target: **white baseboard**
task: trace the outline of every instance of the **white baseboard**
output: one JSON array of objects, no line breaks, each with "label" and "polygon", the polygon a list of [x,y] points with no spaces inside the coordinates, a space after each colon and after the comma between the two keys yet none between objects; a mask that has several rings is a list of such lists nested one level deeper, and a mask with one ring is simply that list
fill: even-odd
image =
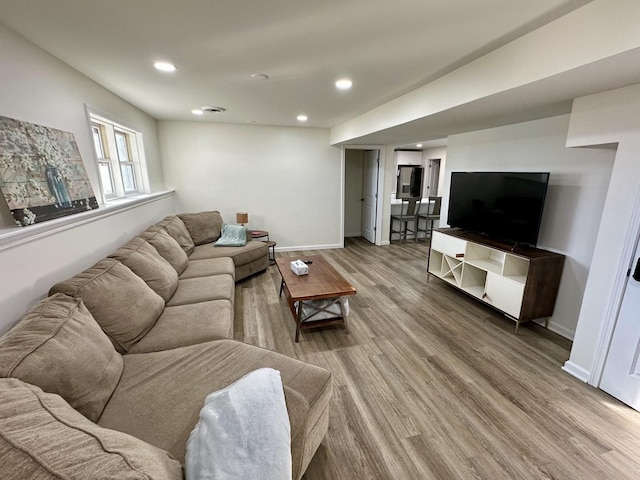
[{"label": "white baseboard", "polygon": [[[575,330],[566,327],[562,325],[557,324],[550,320],[548,327],[549,330],[560,335],[565,338],[573,341],[575,334]],[[544,325],[544,320],[538,319],[534,321],[540,325]]]},{"label": "white baseboard", "polygon": [[296,251],[317,250],[332,249],[336,249],[343,248],[343,244],[330,244],[328,245],[310,245],[302,246],[280,247],[275,247],[275,251],[280,252]]},{"label": "white baseboard", "polygon": [[551,322],[548,324],[548,329],[562,336],[563,337],[573,341],[575,334],[575,330],[566,327],[562,325],[558,325]]},{"label": "white baseboard", "polygon": [[568,360],[565,363],[561,369],[566,372],[587,384],[590,377],[590,372],[583,368],[575,364]]},{"label": "white baseboard", "polygon": [[362,235],[362,233],[358,232],[356,233],[345,233],[344,235],[345,239],[347,237],[361,237]]},{"label": "white baseboard", "polygon": [[388,240],[385,240],[381,241],[380,245],[382,246],[386,246],[390,245],[390,241]]}]

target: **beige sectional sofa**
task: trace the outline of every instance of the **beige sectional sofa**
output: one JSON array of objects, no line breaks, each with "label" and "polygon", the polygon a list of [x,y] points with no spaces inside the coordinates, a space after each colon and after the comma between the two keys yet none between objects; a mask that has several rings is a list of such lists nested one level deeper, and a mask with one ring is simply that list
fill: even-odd
[{"label": "beige sectional sofa", "polygon": [[218,211],[166,217],[88,269],[51,287],[50,296],[39,303],[0,340],[0,478],[182,479],[187,438],[197,422],[206,394],[222,389],[257,368],[268,367],[280,370],[291,428],[292,478],[300,480],[327,430],[332,378],[329,371],[264,349],[233,341],[233,310],[235,281],[268,268],[267,246],[261,242],[248,242],[246,247],[213,247],[213,243],[220,235],[222,220]]}]

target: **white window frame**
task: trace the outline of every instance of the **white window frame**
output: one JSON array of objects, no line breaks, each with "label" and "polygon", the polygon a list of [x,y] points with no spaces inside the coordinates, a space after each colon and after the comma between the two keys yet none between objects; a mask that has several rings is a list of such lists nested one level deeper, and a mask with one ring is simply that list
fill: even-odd
[{"label": "white window frame", "polygon": [[[98,174],[100,178],[100,185],[105,201],[110,199],[117,198],[114,182],[111,161],[105,157],[105,133],[102,125],[93,121],[92,120],[91,126],[94,149],[98,165]],[[102,169],[103,165],[107,167],[109,174],[109,178],[105,179],[102,174]],[[109,184],[110,188],[108,192],[105,188],[105,184]]]},{"label": "white window frame", "polygon": [[[115,122],[107,117],[89,111],[89,118],[97,169],[100,180],[100,187],[104,202],[111,201],[150,192],[144,152],[142,133],[120,123]],[[116,138],[116,134],[124,136],[126,143],[126,154],[127,158],[121,159],[118,149]],[[123,171],[128,168],[132,170],[134,189],[126,189]],[[102,178],[101,166],[108,165],[110,178],[106,179]],[[97,146],[94,137],[96,127],[100,137],[100,152]],[[104,187],[105,183],[111,185],[113,193],[108,193]]]},{"label": "white window frame", "polygon": [[[122,179],[125,195],[138,194],[138,184],[136,172],[135,164],[134,160],[135,156],[133,153],[131,143],[131,137],[135,142],[135,137],[132,137],[129,132],[127,132],[119,128],[114,128],[114,134],[116,141],[116,156],[117,156],[120,173]],[[127,183],[125,180],[125,175],[124,170],[129,168],[129,167],[132,173],[132,180],[133,188],[127,188]],[[118,138],[123,138],[125,143],[125,148],[124,153],[127,158],[122,158],[121,152],[118,146]]]}]

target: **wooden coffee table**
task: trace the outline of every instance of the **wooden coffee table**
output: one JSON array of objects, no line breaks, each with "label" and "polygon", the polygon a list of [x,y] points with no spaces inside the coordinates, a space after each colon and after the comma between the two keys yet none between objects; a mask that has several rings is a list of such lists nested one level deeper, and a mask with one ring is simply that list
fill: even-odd
[{"label": "wooden coffee table", "polygon": [[[348,334],[348,327],[345,313],[340,301],[340,297],[356,294],[356,289],[345,279],[320,255],[299,257],[303,262],[310,261],[308,265],[309,274],[298,276],[290,269],[290,262],[296,258],[279,258],[275,260],[282,278],[280,290],[280,297],[284,291],[290,309],[296,322],[296,329],[295,342],[298,342],[301,330],[330,325],[342,324]],[[312,316],[307,320],[302,319],[302,313],[304,302],[323,299],[334,299],[330,304],[339,304],[341,314],[322,319],[314,320]],[[322,309],[326,312],[328,305]],[[297,308],[295,302],[299,302]]]}]

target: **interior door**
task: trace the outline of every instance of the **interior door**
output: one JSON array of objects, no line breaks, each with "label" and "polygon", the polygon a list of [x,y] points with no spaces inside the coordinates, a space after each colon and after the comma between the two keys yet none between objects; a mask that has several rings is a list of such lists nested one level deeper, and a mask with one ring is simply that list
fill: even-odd
[{"label": "interior door", "polygon": [[640,411],[640,257],[640,246],[637,246],[634,258],[634,262],[628,280],[609,351],[607,356],[601,381],[600,388],[635,409]]},{"label": "interior door", "polygon": [[440,174],[440,165],[441,159],[430,159],[428,162],[428,167],[427,192],[428,192],[427,196],[438,196],[438,186]]},{"label": "interior door", "polygon": [[363,191],[362,212],[362,236],[371,243],[375,243],[375,239],[377,214],[378,180],[379,150],[368,150],[363,152],[364,166]]}]

